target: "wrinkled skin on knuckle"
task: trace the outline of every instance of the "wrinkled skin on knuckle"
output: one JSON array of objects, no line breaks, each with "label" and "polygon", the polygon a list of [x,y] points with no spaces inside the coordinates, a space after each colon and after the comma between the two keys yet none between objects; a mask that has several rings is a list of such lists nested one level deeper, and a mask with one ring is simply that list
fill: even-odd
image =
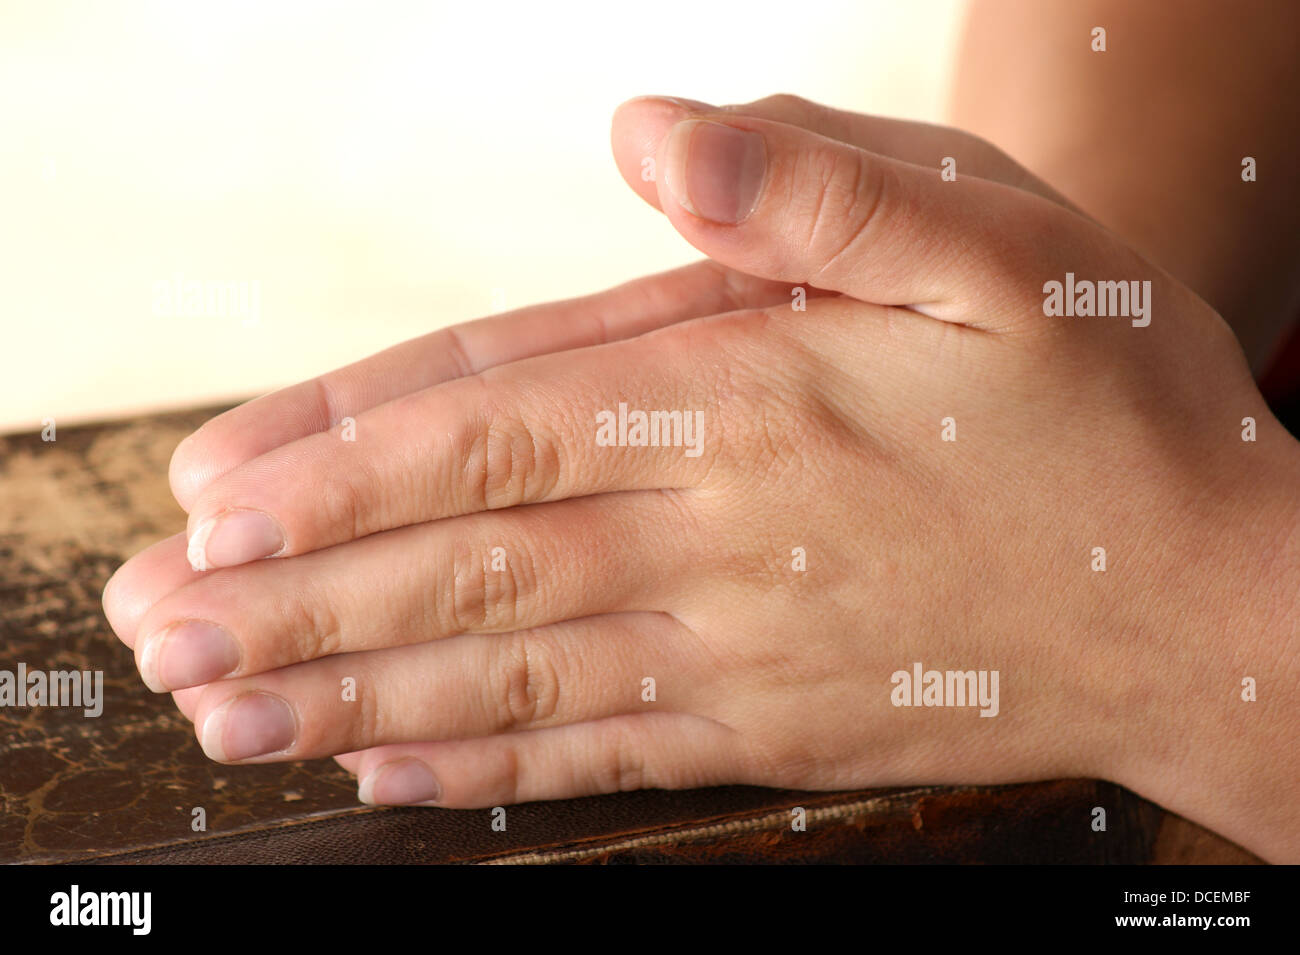
[{"label": "wrinkled skin on knuckle", "polygon": [[381,703],[382,694],[375,692],[374,687],[382,684],[382,680],[377,684],[373,674],[359,673],[355,675],[357,682],[356,701],[347,704],[343,711],[346,722],[345,731],[342,735],[344,746],[336,748],[342,751],[354,751],[374,744],[378,741],[396,738],[391,732],[385,717],[385,710]]},{"label": "wrinkled skin on knuckle", "polygon": [[490,509],[505,508],[543,499],[552,492],[559,479],[560,451],[554,436],[525,417],[506,414],[496,414],[488,424],[485,439],[485,455],[486,473],[483,484],[485,505]]},{"label": "wrinkled skin on knuckle", "polygon": [[522,776],[518,750],[513,747],[506,747],[502,753],[502,763],[500,767],[496,790],[499,794],[497,798],[500,803],[511,805],[519,803],[522,781]]},{"label": "wrinkled skin on knuckle", "polygon": [[483,560],[485,605],[484,626],[494,631],[502,632],[514,629],[521,618],[524,601],[535,597],[538,592],[536,565],[533,556],[527,548],[517,543],[506,548],[504,558],[499,569],[494,566],[491,550],[487,551]]},{"label": "wrinkled skin on knuckle", "polygon": [[[450,592],[445,599],[440,624],[443,631],[452,634],[475,632],[505,632],[514,628],[521,617],[523,601],[537,593],[536,567],[533,556],[517,543],[510,543],[504,539],[500,545],[461,539],[453,542]],[[505,550],[498,568],[494,551],[498,545]]]},{"label": "wrinkled skin on knuckle", "polygon": [[545,725],[556,717],[560,703],[560,674],[555,657],[554,647],[530,635],[520,635],[516,640],[502,641],[497,653],[497,679],[489,682],[496,688],[497,733],[513,732]]},{"label": "wrinkled skin on knuckle", "polygon": [[491,402],[484,402],[461,425],[453,445],[458,447],[463,469],[460,483],[468,495],[466,505],[469,510],[494,510],[542,500],[551,494],[561,480],[562,448],[555,432],[541,423],[547,413],[494,406]]},{"label": "wrinkled skin on knuckle", "polygon": [[445,598],[441,603],[443,611],[439,616],[439,630],[449,635],[453,635],[479,631],[484,627],[488,616],[487,591],[487,578],[490,572],[490,558],[482,553],[474,543],[466,539],[456,539],[452,545],[452,570]]},{"label": "wrinkled skin on knuckle", "polygon": [[[345,471],[329,474],[323,483],[316,499],[316,504],[322,517],[322,526],[340,529],[346,540],[352,540],[366,535],[362,513],[367,508],[366,495],[359,485],[358,480]],[[373,512],[373,501],[370,507]]]},{"label": "wrinkled skin on knuckle", "polygon": [[889,194],[898,190],[888,190],[890,172],[887,165],[874,162],[861,150],[816,146],[799,152],[791,168],[791,207],[806,254],[817,266],[809,279],[816,284],[820,277],[842,266],[844,257],[852,254],[869,235]]},{"label": "wrinkled skin on knuckle", "polygon": [[603,741],[602,757],[593,773],[593,783],[600,794],[636,791],[647,787],[650,783],[644,758],[640,750],[630,738],[630,734],[622,730],[610,732]]},{"label": "wrinkled skin on knuckle", "polygon": [[343,641],[342,627],[329,599],[312,588],[295,588],[288,591],[275,591],[272,618],[280,621],[297,647],[296,660],[305,661],[331,656],[338,653]]}]

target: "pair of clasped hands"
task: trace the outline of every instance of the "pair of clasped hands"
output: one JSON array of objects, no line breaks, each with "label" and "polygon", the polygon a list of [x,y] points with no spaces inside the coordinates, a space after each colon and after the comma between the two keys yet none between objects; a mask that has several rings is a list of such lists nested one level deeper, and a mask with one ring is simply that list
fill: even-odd
[{"label": "pair of clasped hands", "polygon": [[[230,764],[334,757],[357,777],[364,802],[470,808],[635,789],[747,784],[816,789],[1094,777],[1117,781],[1266,855],[1295,858],[1300,838],[1281,797],[1296,783],[1269,740],[1295,737],[1275,681],[1295,663],[1294,628],[1276,597],[1293,551],[1298,446],[1266,409],[1231,330],[1207,304],[984,141],[956,130],[843,113],[784,96],[732,108],[652,96],[624,103],[613,120],[614,156],[626,181],[708,260],[581,299],[523,309],[442,330],[217,416],[176,448],[169,477],[189,527],[131,558],[105,588],[104,609],[152,691],[171,692],[211,759]],[[1001,707],[993,720],[968,707],[894,706],[890,676],[919,661],[925,668],[1000,671]],[[1070,273],[1097,281],[1151,280],[1149,327],[1118,317],[1046,317],[1043,286]],[[702,412],[701,450],[597,444],[598,413],[627,407]],[[1240,699],[1242,676],[1274,689],[1255,704]],[[1245,417],[1257,421],[1257,441],[1241,440]],[[956,180],[940,175],[944,156],[956,159]]]}]

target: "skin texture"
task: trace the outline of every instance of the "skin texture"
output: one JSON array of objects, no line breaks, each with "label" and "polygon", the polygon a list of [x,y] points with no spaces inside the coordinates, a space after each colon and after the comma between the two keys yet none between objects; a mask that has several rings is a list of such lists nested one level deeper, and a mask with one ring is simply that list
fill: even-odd
[{"label": "skin texture", "polygon": [[[727,111],[660,100],[635,100],[617,113],[612,142],[625,179],[714,262],[579,301],[458,328],[221,416],[177,449],[171,481],[194,529],[232,509],[270,514],[285,537],[277,558],[193,572],[180,534],[132,558],[106,589],[105,612],[155,689],[173,690],[210,756],[231,763],[341,755],[367,801],[480,806],[636,788],[744,783],[814,788],[1094,776],[1118,781],[1274,859],[1300,858],[1293,791],[1298,766],[1272,742],[1295,734],[1293,689],[1300,677],[1293,621],[1299,449],[1265,407],[1230,329],[1201,299],[980,140],[961,133],[846,116],[783,97]],[[1000,671],[1000,713],[986,720],[969,708],[894,707],[890,676],[919,660],[926,668]],[[1071,271],[1081,278],[1151,281],[1152,322],[1044,316],[1043,283]],[[619,405],[702,412],[702,454],[673,447],[599,447],[596,414]],[[175,662],[180,640],[154,637],[184,619],[218,622],[234,637],[238,667],[224,679]],[[748,135],[763,168],[749,195],[728,194],[740,176],[720,162]],[[927,161],[937,143],[959,158],[959,180],[947,183]],[[1255,704],[1240,700],[1242,676],[1269,688]],[[802,312],[791,307],[791,286],[816,290]],[[697,211],[733,210],[741,222],[710,222]],[[648,150],[661,174],[648,184],[639,175]],[[241,760],[238,747],[256,743],[273,751]],[[1257,421],[1257,441],[1240,439],[1245,416]],[[1093,570],[1093,547],[1108,551],[1106,572]],[[342,417],[355,417],[355,441],[342,440]],[[285,736],[271,732],[275,711],[287,717]]]},{"label": "skin texture", "polygon": [[[1228,5],[1215,0],[1179,0],[1176,18],[1167,4],[1125,0],[977,0],[971,5],[955,71],[950,115],[956,125],[989,138],[1208,301],[1231,325],[1255,369],[1264,367],[1279,337],[1300,312],[1300,177],[1293,175],[1300,147],[1300,114],[1293,91],[1300,87],[1300,5],[1286,0],[1246,0]],[[1257,160],[1257,180],[1248,184],[1240,179],[1245,155]],[[1092,30],[1099,25],[1107,31],[1107,51],[1092,51]]]}]

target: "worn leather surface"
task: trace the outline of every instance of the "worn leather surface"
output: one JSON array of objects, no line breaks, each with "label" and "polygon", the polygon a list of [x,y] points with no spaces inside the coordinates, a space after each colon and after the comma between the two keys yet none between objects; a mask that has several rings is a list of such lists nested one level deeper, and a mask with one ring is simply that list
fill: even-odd
[{"label": "worn leather surface", "polygon": [[[103,715],[87,719],[79,709],[0,707],[0,862],[373,863],[552,862],[1249,862],[1253,856],[1114,785],[1081,779],[996,788],[921,788],[833,793],[803,793],[742,787],[680,792],[650,791],[507,808],[505,832],[493,830],[488,811],[366,809],[355,801],[355,780],[330,760],[227,768],[204,758],[189,723],[165,696],[152,695],[139,683],[131,653],[115,639],[102,615],[99,594],[110,573],[131,553],[184,527],[184,516],[166,489],[166,466],[175,443],[215,412],[207,409],[82,428],[59,428],[55,442],[43,442],[38,432],[0,438],[0,667],[104,671]],[[1094,833],[1090,824],[1093,806],[1107,809],[1107,831]],[[792,829],[792,807],[806,810],[806,830]],[[195,808],[204,809],[207,831],[192,831]]]}]

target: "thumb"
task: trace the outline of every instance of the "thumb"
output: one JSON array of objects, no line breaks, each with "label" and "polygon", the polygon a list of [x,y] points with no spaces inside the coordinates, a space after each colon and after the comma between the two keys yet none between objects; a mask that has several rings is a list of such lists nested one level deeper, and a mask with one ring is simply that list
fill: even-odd
[{"label": "thumb", "polygon": [[712,106],[693,100],[662,96],[641,96],[621,104],[615,112],[611,126],[611,144],[617,168],[629,186],[644,200],[658,209],[658,194],[655,184],[655,160],[659,144],[677,122],[691,118],[724,121],[739,116],[788,124],[907,163],[933,168],[950,159],[963,174],[1004,183],[1041,196],[1077,212],[1069,201],[992,144],[961,129],[835,109],[783,93],[741,105]]},{"label": "thumb", "polygon": [[678,121],[660,143],[657,158],[659,204],[676,229],[694,246],[726,266],[764,278],[830,289],[875,304],[907,306],[936,318],[984,327],[1000,324],[992,315],[1009,312],[989,307],[1008,295],[1040,307],[1039,286],[1025,270],[1061,237],[1058,218],[1070,213],[1012,187],[972,177],[944,180],[937,169],[912,165],[792,126],[743,116],[715,117]]}]

